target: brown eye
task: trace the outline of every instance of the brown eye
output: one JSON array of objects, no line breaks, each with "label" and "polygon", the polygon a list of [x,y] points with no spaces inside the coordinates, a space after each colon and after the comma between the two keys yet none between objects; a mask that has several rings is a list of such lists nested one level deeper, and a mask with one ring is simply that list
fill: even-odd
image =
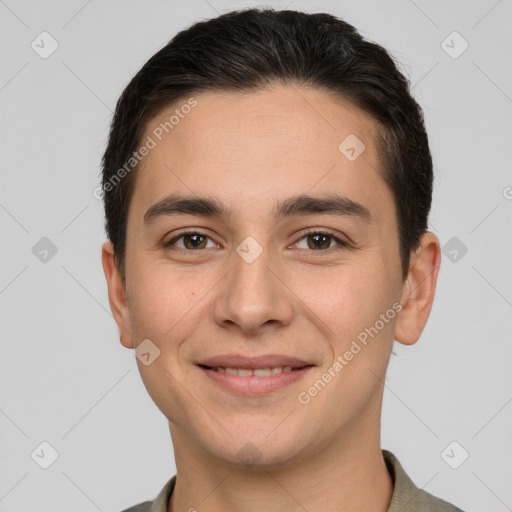
[{"label": "brown eye", "polygon": [[[167,247],[175,246],[176,245],[176,249],[181,250],[188,250],[203,249],[207,248],[207,241],[211,239],[204,234],[197,232],[186,232],[179,235],[180,236],[175,237],[168,241],[165,245]],[[175,244],[180,240],[183,240],[182,244]],[[215,246],[217,245],[213,244]]]},{"label": "brown eye", "polygon": [[312,249],[327,249],[330,247],[330,243],[332,239],[330,236],[322,234],[318,234],[314,235],[309,235],[306,237],[308,241],[308,246]]},{"label": "brown eye", "polygon": [[[342,240],[337,237],[326,232],[318,232],[312,232],[307,234],[303,237],[297,243],[298,249],[310,249],[319,252],[327,250],[331,248],[333,240],[338,246],[345,247],[349,245]],[[303,239],[306,241],[306,247],[299,245]]]}]

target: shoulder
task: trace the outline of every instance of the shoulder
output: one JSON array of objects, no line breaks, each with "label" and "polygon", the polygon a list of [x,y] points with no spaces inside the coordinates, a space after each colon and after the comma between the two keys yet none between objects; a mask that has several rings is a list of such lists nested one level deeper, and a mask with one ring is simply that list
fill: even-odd
[{"label": "shoulder", "polygon": [[[432,495],[422,490],[420,490],[417,495],[413,500],[411,504],[412,506],[411,510],[417,511],[434,512],[464,512],[452,504],[439,498]],[[403,512],[410,509],[405,508]]]},{"label": "shoulder", "polygon": [[121,512],[149,512],[151,511],[152,501],[147,501],[145,502],[144,502],[124,510]]},{"label": "shoulder", "polygon": [[174,489],[175,484],[176,480],[176,474],[171,479],[167,481],[156,497],[153,501],[146,501],[124,510],[121,512],[167,512],[170,498]]},{"label": "shoulder", "polygon": [[388,512],[464,512],[452,504],[430,494],[423,490],[418,488],[407,474],[394,454],[387,450],[382,450],[383,455],[390,474],[393,480],[394,490]]}]

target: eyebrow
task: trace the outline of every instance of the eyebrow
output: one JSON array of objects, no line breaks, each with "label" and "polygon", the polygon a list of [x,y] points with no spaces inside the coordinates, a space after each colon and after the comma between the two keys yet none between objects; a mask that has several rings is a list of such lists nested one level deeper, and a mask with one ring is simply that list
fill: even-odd
[{"label": "eyebrow", "polygon": [[[343,216],[349,216],[368,223],[375,222],[369,209],[363,205],[352,200],[341,194],[331,194],[316,196],[302,194],[285,199],[276,203],[272,211],[273,218],[277,221],[287,217],[304,215],[321,214]],[[180,214],[228,219],[232,214],[231,210],[221,201],[215,197],[187,196],[176,194],[172,194],[152,205],[144,215],[143,224],[148,225],[154,223],[157,219]]]}]

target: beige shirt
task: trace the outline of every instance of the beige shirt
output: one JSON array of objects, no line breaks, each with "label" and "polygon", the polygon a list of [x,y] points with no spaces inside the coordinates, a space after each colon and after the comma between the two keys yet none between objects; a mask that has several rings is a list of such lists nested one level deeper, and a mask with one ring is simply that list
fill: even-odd
[{"label": "beige shirt", "polygon": [[[383,456],[393,481],[394,489],[388,512],[463,512],[462,510],[447,502],[433,496],[417,487],[406,473],[397,459],[390,451],[382,450]],[[125,510],[122,512],[167,512],[170,498],[176,481],[176,474],[168,481],[154,500],[145,502]]]}]

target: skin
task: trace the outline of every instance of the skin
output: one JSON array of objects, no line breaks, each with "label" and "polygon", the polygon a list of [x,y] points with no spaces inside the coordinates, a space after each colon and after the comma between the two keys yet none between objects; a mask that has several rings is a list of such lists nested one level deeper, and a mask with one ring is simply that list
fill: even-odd
[{"label": "skin", "polygon": [[[168,420],[179,475],[168,511],[278,511],[387,511],[394,488],[380,448],[380,419],[385,375],[394,339],[408,346],[418,340],[431,311],[440,262],[439,239],[432,233],[423,234],[420,247],[412,253],[408,277],[402,281],[395,205],[391,192],[381,176],[381,163],[374,142],[377,127],[374,119],[348,102],[317,90],[282,85],[252,93],[210,92],[193,95],[199,103],[144,159],[128,215],[126,258],[126,284],[121,280],[110,241],[102,246],[102,262],[108,285],[109,302],[126,348],[134,348],[147,338],[159,348],[161,354],[147,367],[137,360],[141,376],[150,395]],[[224,353],[255,355],[277,353],[295,356],[317,365],[304,378],[271,394],[257,397],[239,397],[215,387],[195,364],[200,358]],[[314,214],[285,218],[276,223],[270,214],[275,202],[301,193],[320,195],[337,191],[370,209],[374,222],[367,223],[350,216]],[[160,218],[147,227],[142,220],[148,208],[167,195],[174,193],[217,196],[233,212],[227,219],[182,215]],[[314,384],[367,326],[371,326],[398,300],[403,308],[306,406],[296,396]],[[349,161],[337,148],[348,134],[356,134],[367,148],[355,161]],[[183,254],[163,245],[185,228],[193,228],[207,236],[198,250],[184,237],[176,241],[174,246],[190,252]],[[258,241],[263,253],[249,264],[235,250],[248,235]],[[334,239],[327,239],[322,254],[306,234],[311,227],[316,234],[328,229],[352,246],[340,247]],[[175,104],[151,120],[144,137],[176,110]],[[247,467],[239,451],[244,447],[258,454],[253,466]]]}]

